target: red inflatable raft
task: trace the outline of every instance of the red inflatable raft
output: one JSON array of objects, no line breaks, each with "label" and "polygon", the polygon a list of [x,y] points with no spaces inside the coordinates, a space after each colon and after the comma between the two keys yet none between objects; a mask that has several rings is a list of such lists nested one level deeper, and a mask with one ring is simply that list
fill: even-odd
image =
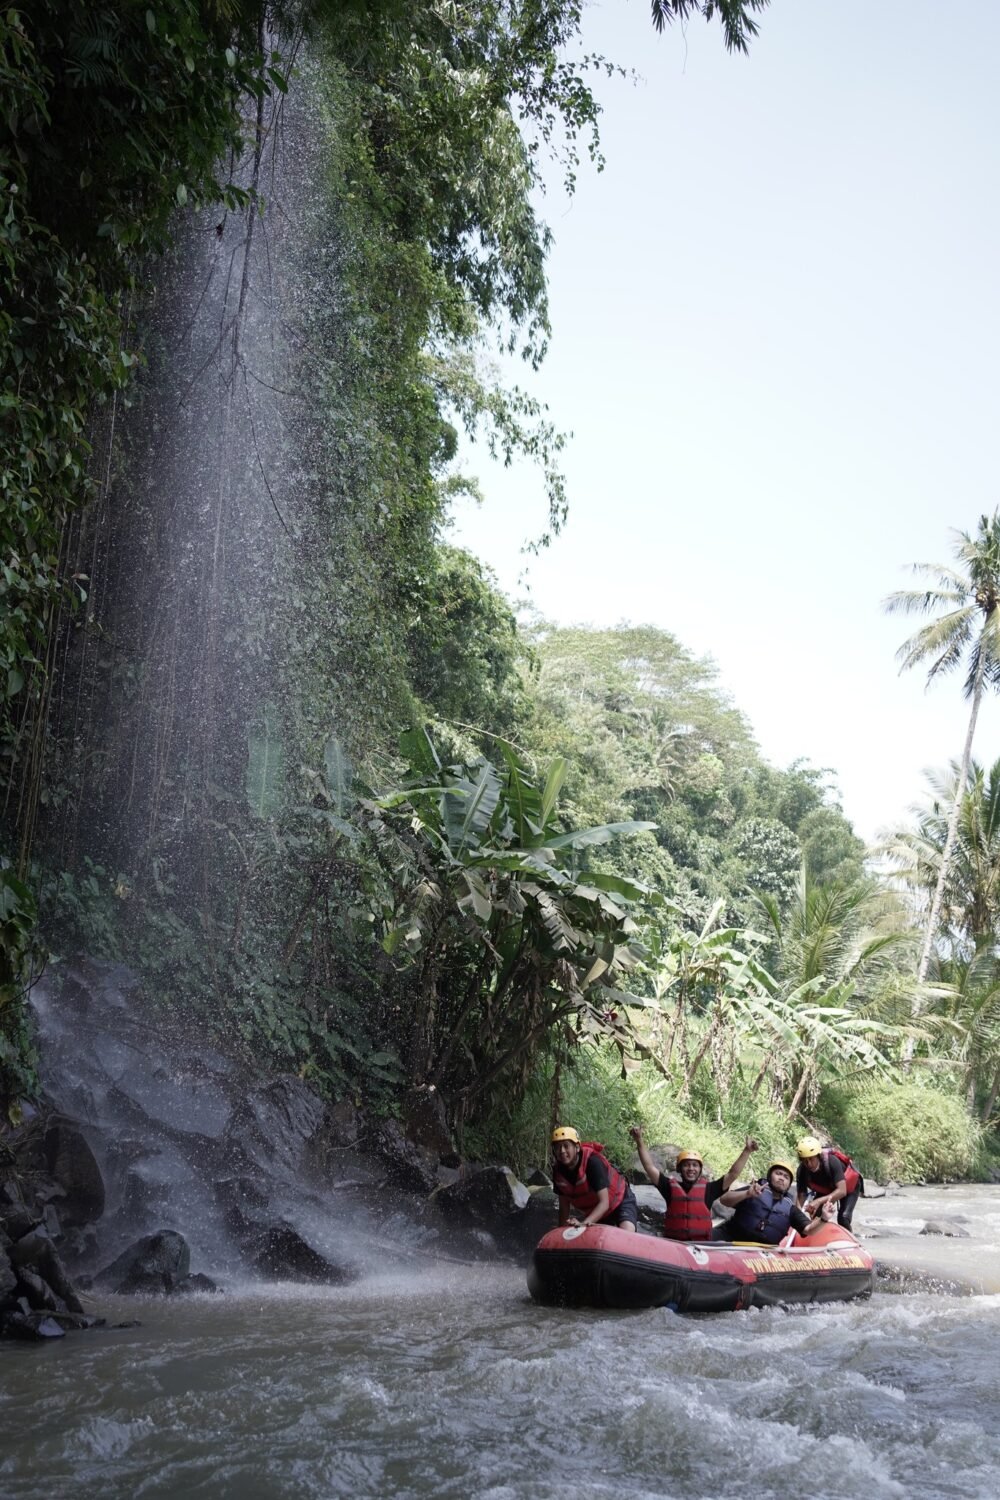
[{"label": "red inflatable raft", "polygon": [[628,1309],[668,1306],[680,1312],[712,1312],[764,1306],[847,1300],[871,1295],[874,1278],[874,1259],[849,1232],[832,1223],[787,1247],[721,1243],[686,1243],[602,1226],[550,1230],[537,1246],[528,1275],[529,1292],[541,1303]]}]

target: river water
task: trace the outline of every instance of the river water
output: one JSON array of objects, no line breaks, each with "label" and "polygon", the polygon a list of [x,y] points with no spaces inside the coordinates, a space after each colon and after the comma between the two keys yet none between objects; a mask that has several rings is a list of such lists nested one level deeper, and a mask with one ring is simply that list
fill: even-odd
[{"label": "river water", "polygon": [[204,1497],[213,1500],[321,1500],[325,1497],[480,1497],[484,1500],[530,1500],[563,1495],[589,1500],[622,1495],[690,1500],[738,1496],[961,1497],[972,1500],[1000,1495],[1000,1405],[996,1389],[1000,1298],[878,1293],[865,1303],[684,1318],[663,1310],[619,1314],[537,1308],[527,1298],[524,1274],[515,1267],[448,1267],[373,1278],[346,1289],[318,1290],[258,1284],[181,1302],[106,1298],[98,1308],[114,1322],[139,1317],[141,1326],[78,1334],[48,1346],[6,1346],[0,1357],[0,1494],[7,1500],[50,1500],[55,1497]]}]

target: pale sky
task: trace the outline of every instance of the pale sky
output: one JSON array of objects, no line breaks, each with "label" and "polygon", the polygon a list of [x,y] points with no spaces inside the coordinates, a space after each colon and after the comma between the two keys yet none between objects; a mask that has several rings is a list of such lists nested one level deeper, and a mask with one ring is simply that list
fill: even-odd
[{"label": "pale sky", "polygon": [[[924,788],[922,771],[960,754],[966,719],[957,679],[926,690],[919,672],[899,678],[893,654],[914,623],[881,613],[884,595],[911,585],[907,563],[951,560],[951,528],[970,530],[1000,502],[993,448],[1000,385],[997,279],[1000,274],[1000,209],[998,205],[1000,4],[981,0],[772,0],[748,59],[726,54],[717,21],[653,33],[645,0],[608,0],[585,12],[585,43],[642,74],[642,83],[600,81],[606,172],[583,170],[573,202],[552,190],[541,207],[557,238],[550,264],[553,345],[540,375],[527,381],[573,438],[565,457],[571,514],[564,533],[530,571],[534,604],[558,623],[655,623],[718,663],[722,684],[749,719],[765,757],[782,766],[799,756],[835,770],[845,810],[865,839],[901,817]],[[531,471],[505,473],[474,453],[487,504],[461,506],[452,538],[487,560],[510,595],[519,595],[520,541],[542,529],[545,501]],[[1000,710],[992,703],[981,718],[975,753],[983,761],[1000,753]]]}]

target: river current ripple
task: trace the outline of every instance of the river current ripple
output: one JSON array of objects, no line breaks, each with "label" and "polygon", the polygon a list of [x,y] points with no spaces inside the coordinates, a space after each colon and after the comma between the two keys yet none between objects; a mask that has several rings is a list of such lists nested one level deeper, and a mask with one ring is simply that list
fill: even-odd
[{"label": "river current ripple", "polygon": [[535,1308],[527,1298],[521,1271],[479,1267],[370,1280],[352,1288],[326,1291],[259,1285],[178,1304],[115,1298],[102,1307],[112,1321],[139,1316],[142,1326],[73,1336],[51,1346],[7,1346],[0,1357],[0,1494],[7,1500],[51,1500],[52,1496],[226,1500],[323,1500],[327,1497],[479,1497],[483,1500],[531,1500],[564,1495],[587,1500],[623,1495],[688,1500],[802,1495],[880,1500],[957,1496],[972,1500],[1000,1495],[1000,1404],[996,1389],[1000,1298],[876,1294],[870,1302],[810,1309],[755,1311],[685,1319],[664,1310],[620,1314]]}]

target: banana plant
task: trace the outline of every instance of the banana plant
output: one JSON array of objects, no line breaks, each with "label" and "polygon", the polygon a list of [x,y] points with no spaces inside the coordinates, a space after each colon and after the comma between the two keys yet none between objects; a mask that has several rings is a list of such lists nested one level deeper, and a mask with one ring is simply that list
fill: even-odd
[{"label": "banana plant", "polygon": [[362,800],[367,835],[386,876],[378,919],[383,947],[398,965],[410,969],[411,1025],[408,1053],[412,1081],[441,1086],[460,1107],[510,1081],[524,1080],[549,1031],[565,1022],[589,1036],[603,1027],[614,1038],[622,1031],[627,1006],[645,1003],[627,989],[628,975],[645,955],[637,913],[660,899],[637,880],[584,868],[588,849],[655,827],[646,820],[567,830],[559,816],[559,797],[567,765],[558,758],[539,776],[516,747],[500,739],[495,760],[482,755],[454,764],[443,764],[429,729],[421,728],[402,737],[407,766],[399,786],[381,796]]}]

